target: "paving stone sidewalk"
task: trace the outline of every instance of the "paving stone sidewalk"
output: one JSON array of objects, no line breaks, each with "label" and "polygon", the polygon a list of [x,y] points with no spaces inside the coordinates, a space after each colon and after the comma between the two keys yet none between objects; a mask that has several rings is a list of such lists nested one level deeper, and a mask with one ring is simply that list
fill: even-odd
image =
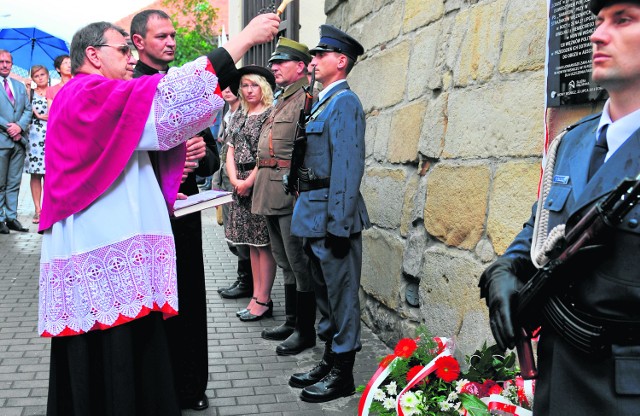
[{"label": "paving stone sidewalk", "polygon": [[[215,210],[206,210],[203,216],[203,232],[208,311],[209,379],[207,391],[211,407],[203,411],[184,411],[183,416],[268,415],[288,416],[357,415],[359,394],[322,404],[305,403],[298,399],[299,390],[287,385],[290,374],[311,368],[322,357],[323,347],[321,342],[314,348],[296,356],[282,357],[275,354],[276,342],[263,340],[260,336],[261,330],[284,322],[284,293],[280,271],[277,277],[272,296],[275,305],[274,318],[251,323],[242,323],[235,316],[236,311],[246,306],[247,299],[223,300],[216,292],[217,287],[228,286],[235,278],[236,258],[230,253],[224,241],[223,229],[215,223]],[[31,223],[33,208],[28,183],[28,175],[24,175],[20,193],[19,220],[31,229],[29,233],[12,232],[8,235],[0,235],[0,416],[45,415],[46,408],[49,362],[49,340],[37,336],[38,274],[41,237],[35,232],[37,227]],[[364,324],[362,336],[363,349],[357,356],[354,371],[356,385],[364,384],[376,368],[378,358],[391,352]]]}]

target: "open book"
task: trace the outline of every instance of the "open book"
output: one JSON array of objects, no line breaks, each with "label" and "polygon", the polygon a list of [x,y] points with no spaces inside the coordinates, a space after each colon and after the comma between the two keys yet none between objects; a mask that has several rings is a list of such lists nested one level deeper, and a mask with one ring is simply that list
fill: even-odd
[{"label": "open book", "polygon": [[190,196],[184,200],[176,200],[174,207],[174,216],[178,217],[227,203],[232,202],[232,193],[230,192],[219,190],[208,190]]}]

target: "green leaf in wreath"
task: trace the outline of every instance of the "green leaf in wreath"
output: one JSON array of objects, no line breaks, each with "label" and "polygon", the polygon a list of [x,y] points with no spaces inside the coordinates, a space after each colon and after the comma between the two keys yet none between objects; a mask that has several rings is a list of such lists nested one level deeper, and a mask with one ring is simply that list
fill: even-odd
[{"label": "green leaf in wreath", "polygon": [[460,394],[459,398],[463,407],[467,410],[469,416],[491,416],[491,415],[486,404],[477,397],[473,395],[467,394]]}]

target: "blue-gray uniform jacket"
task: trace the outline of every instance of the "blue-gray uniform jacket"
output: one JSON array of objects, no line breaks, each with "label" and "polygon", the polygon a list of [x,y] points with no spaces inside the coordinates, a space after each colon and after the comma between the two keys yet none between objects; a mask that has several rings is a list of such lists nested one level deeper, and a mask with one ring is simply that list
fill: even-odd
[{"label": "blue-gray uniform jacket", "polygon": [[[594,356],[581,353],[570,345],[548,325],[543,324],[538,350],[539,378],[536,385],[535,415],[640,415],[640,346],[636,341],[628,345],[617,345],[617,340],[605,354]],[[574,284],[563,290],[560,294],[578,310],[600,318],[640,322],[640,207],[636,206],[614,230],[603,252],[590,254],[569,265],[560,273],[570,273]],[[640,172],[640,130],[635,131],[587,183],[588,166],[600,117],[596,115],[584,119],[565,135],[558,149],[553,182],[544,207],[549,209],[549,231],[557,224],[567,223],[567,232],[590,207],[611,191],[626,177],[636,177]],[[504,256],[528,258],[533,234],[534,215],[506,251]]]},{"label": "blue-gray uniform jacket", "polygon": [[307,143],[304,166],[311,169],[317,177],[330,177],[330,187],[300,193],[294,209],[291,228],[291,233],[296,236],[322,238],[328,233],[342,237],[357,233],[371,226],[363,198],[359,190],[364,171],[365,149],[365,118],[363,108],[356,94],[350,90],[346,81],[334,87],[312,110],[312,116],[306,127]]}]

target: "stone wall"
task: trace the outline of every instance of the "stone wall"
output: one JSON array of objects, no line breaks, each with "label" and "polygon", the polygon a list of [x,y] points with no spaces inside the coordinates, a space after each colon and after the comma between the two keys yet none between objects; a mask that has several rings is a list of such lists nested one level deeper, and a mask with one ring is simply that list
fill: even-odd
[{"label": "stone wall", "polygon": [[[536,194],[544,132],[544,74],[546,18],[546,0],[325,0],[326,22],[344,29],[361,41],[366,50],[348,79],[352,87],[360,96],[367,114],[367,165],[362,189],[374,227],[364,233],[364,259],[361,296],[364,321],[389,344],[404,336],[413,336],[416,324],[423,323],[436,335],[457,337],[458,354],[469,354],[485,340],[492,341],[484,301],[479,299],[478,278],[488,263],[503,252],[529,215]],[[407,291],[419,294],[419,307],[411,306],[406,299]]]}]

